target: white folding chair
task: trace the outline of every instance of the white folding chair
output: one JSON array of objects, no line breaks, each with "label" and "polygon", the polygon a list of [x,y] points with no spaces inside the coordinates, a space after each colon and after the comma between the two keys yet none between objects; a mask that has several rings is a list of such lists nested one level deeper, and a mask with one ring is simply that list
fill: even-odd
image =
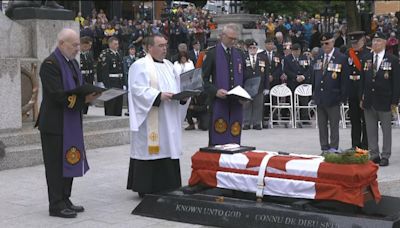
[{"label": "white folding chair", "polygon": [[[313,121],[311,117],[311,112],[314,112],[314,115],[316,119],[316,123],[317,123],[317,107],[315,104],[311,105],[312,104],[302,105],[300,103],[300,97],[311,97],[312,95],[312,85],[310,84],[302,84],[298,86],[297,86],[294,92],[294,114],[295,112],[294,119],[294,125],[295,129],[297,127],[297,123],[307,122],[311,123]],[[301,120],[301,116],[300,113],[302,109],[307,109],[310,120]],[[318,125],[319,124],[315,124],[317,128]]]},{"label": "white folding chair", "polygon": [[[274,122],[279,123],[287,123],[294,127],[293,121],[294,117],[293,112],[293,97],[290,88],[283,84],[279,85],[277,85],[272,88],[271,87],[270,94],[270,119],[269,124],[270,122],[270,127],[273,128],[273,124]],[[288,109],[290,114],[289,118],[286,120],[282,119],[281,113],[281,109]],[[273,116],[275,111],[279,112],[278,113],[278,120],[274,120]],[[287,98],[288,96],[289,100],[287,103],[287,99],[284,103],[282,98]]]},{"label": "white folding chair", "polygon": [[347,128],[347,124],[350,123],[350,120],[348,116],[349,109],[349,105],[347,101],[346,103],[342,103],[340,107],[341,121],[342,126],[343,128]]}]

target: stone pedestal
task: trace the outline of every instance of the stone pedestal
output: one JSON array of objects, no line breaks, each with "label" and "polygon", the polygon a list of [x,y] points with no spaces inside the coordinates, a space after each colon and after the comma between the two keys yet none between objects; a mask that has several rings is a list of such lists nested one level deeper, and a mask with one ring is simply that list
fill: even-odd
[{"label": "stone pedestal", "polygon": [[21,78],[20,63],[19,59],[15,58],[4,58],[0,60],[0,108],[0,129],[16,129],[22,127],[21,104]]},{"label": "stone pedestal", "polygon": [[[21,101],[21,66],[28,65],[35,63],[38,67],[36,74],[37,79],[40,71],[40,65],[45,58],[56,48],[57,42],[57,34],[64,28],[69,28],[73,29],[79,33],[79,26],[78,22],[73,21],[73,15],[71,11],[63,10],[55,10],[39,8],[16,9],[14,15],[17,20],[12,20],[0,13],[0,30],[3,31],[0,35],[0,74],[0,131],[12,129],[21,128],[22,124]],[[39,106],[42,98],[41,86],[39,86],[39,92],[37,101]]]},{"label": "stone pedestal", "polygon": [[36,58],[41,62],[47,57],[53,52],[57,45],[57,34],[64,28],[70,28],[74,30],[79,34],[79,26],[78,22],[65,20],[60,20],[38,19],[25,19],[23,20],[16,20],[17,23],[23,26],[31,31],[31,35],[32,55],[31,57]]},{"label": "stone pedestal", "polygon": [[265,33],[266,32],[260,29],[247,29],[243,28],[243,25],[252,22],[256,22],[258,19],[260,15],[250,14],[229,14],[227,15],[223,15],[217,16],[213,19],[218,25],[217,29],[211,31],[211,38],[217,38],[221,31],[224,26],[225,25],[229,23],[234,23],[238,25],[239,29],[239,35],[238,39],[243,40],[249,39],[251,38],[255,40],[258,44],[258,48],[264,49]]}]

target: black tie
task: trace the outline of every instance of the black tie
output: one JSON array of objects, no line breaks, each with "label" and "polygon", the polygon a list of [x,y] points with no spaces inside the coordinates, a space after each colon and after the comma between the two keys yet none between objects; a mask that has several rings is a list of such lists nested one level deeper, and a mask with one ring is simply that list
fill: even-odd
[{"label": "black tie", "polygon": [[323,72],[325,75],[326,70],[328,66],[329,56],[330,55],[326,54],[325,57],[323,65]]},{"label": "black tie", "polygon": [[377,70],[378,72],[378,54],[375,54],[375,56],[373,64],[373,75],[375,78],[376,74]]},{"label": "black tie", "polygon": [[252,67],[254,70],[255,66],[255,57],[256,56],[252,55]]},{"label": "black tie", "polygon": [[70,61],[67,61],[69,67],[70,67],[73,77],[74,80],[77,85],[78,83],[78,77],[72,62],[72,60],[68,60]]},{"label": "black tie", "polygon": [[231,54],[230,49],[231,48],[226,48],[226,52],[229,57],[230,57]]}]

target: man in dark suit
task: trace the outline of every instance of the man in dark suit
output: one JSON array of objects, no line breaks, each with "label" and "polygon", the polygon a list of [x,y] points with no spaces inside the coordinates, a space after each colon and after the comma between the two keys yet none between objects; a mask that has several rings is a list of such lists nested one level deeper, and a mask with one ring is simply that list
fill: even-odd
[{"label": "man in dark suit", "polygon": [[[284,65],[283,70],[287,77],[287,86],[291,89],[293,94],[296,88],[301,84],[310,83],[310,79],[309,68],[310,62],[307,56],[301,54],[301,46],[296,43],[292,45],[291,50],[292,50],[290,55],[285,56],[284,61]],[[299,102],[301,106],[306,106],[309,101],[308,97],[299,96]],[[300,116],[301,120],[307,120],[308,118],[306,109],[300,109]],[[298,127],[302,127],[302,122],[298,122]],[[304,122],[304,124],[309,124],[309,122]]]},{"label": "man in dark suit", "polygon": [[361,89],[361,78],[362,68],[361,61],[364,57],[369,51],[365,46],[365,31],[355,31],[348,34],[351,42],[351,48],[347,52],[349,71],[349,90],[348,88],[349,96],[349,114],[351,125],[351,130],[352,148],[358,147],[364,149],[368,149],[367,135],[366,128],[365,120],[363,111],[360,107]]},{"label": "man in dark suit", "polygon": [[193,64],[196,65],[199,55],[201,50],[200,49],[201,46],[199,41],[197,40],[195,41],[194,41],[193,45],[193,49],[188,52],[188,54],[191,61],[192,59]]},{"label": "man in dark suit", "polygon": [[[97,67],[98,81],[104,83],[105,88],[118,88],[122,89],[124,84],[122,57],[118,50],[119,46],[119,42],[117,38],[111,37],[108,41],[109,48],[103,50],[100,55],[99,60]],[[104,101],[105,115],[110,116],[122,116],[123,96],[120,96],[105,102]]]},{"label": "man in dark suit", "polygon": [[[381,166],[388,166],[391,154],[392,140],[392,128],[391,124],[392,116],[392,112],[397,112],[400,93],[399,59],[385,51],[387,36],[383,33],[377,31],[372,41],[372,48],[373,52],[367,54],[362,62],[364,73],[361,78],[363,79],[363,89],[361,106],[364,110],[368,140],[368,148],[370,152],[370,159]],[[379,152],[378,137],[378,122],[380,122],[383,136],[383,142],[382,153]]]},{"label": "man in dark suit", "polygon": [[66,92],[76,88],[84,83],[82,75],[79,70],[79,65],[75,58],[79,51],[80,37],[73,29],[64,29],[57,35],[58,43],[56,50],[48,57],[43,62],[40,69],[40,76],[43,88],[43,98],[37,125],[40,131],[47,184],[48,188],[49,210],[50,216],[54,216],[66,218],[73,218],[77,216],[77,212],[84,212],[83,206],[74,206],[70,200],[73,177],[82,176],[89,168],[87,162],[83,140],[82,119],[81,111],[87,103],[91,102],[99,96],[99,94],[93,93],[87,95],[77,94]]},{"label": "man in dark suit", "polygon": [[269,75],[267,63],[267,57],[262,53],[257,53],[257,43],[251,38],[246,45],[248,51],[245,56],[245,73],[244,77],[247,82],[260,82],[258,83],[245,83],[245,90],[252,90],[251,97],[252,95],[253,100],[244,104],[243,106],[244,110],[243,126],[243,130],[247,130],[251,128],[251,124],[253,129],[260,130],[262,129],[263,105],[264,101],[264,97],[269,89]]},{"label": "man in dark suit", "polygon": [[224,26],[220,35],[222,41],[214,47],[209,49],[207,53],[204,57],[204,61],[202,67],[202,73],[204,84],[204,91],[208,94],[210,101],[210,114],[209,141],[209,145],[218,145],[232,143],[240,144],[242,120],[242,102],[236,98],[232,98],[227,96],[228,91],[239,85],[243,87],[245,64],[241,51],[233,47],[239,35],[239,29],[236,25],[231,23]]},{"label": "man in dark suit", "polygon": [[[267,60],[267,71],[269,74],[268,78],[269,82],[269,90],[274,86],[280,84],[281,81],[280,78],[283,72],[282,69],[282,57],[273,49],[275,48],[274,39],[272,38],[267,37],[265,41],[265,45],[266,51],[262,53],[266,54]],[[269,117],[269,108],[268,108],[264,110],[264,117]],[[264,122],[263,123],[263,128],[267,128],[268,127],[268,123]],[[268,102],[269,101],[269,97],[267,94],[264,99]]]},{"label": "man in dark suit", "polygon": [[[314,101],[317,106],[317,113],[320,143],[321,149],[323,153],[332,152],[338,152],[339,146],[339,122],[341,117],[340,112],[340,107],[341,103],[346,101],[347,98],[346,87],[348,71],[347,68],[347,61],[345,56],[339,52],[339,50],[334,48],[334,40],[332,34],[326,33],[321,36],[321,47],[323,51],[317,58],[313,66],[312,72],[313,96]],[[328,138],[328,123],[329,121],[330,137],[330,141]]]}]

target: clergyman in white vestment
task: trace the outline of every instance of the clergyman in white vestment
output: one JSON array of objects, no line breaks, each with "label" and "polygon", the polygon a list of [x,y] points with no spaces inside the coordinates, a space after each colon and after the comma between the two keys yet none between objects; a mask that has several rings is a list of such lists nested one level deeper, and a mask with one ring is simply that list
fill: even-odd
[{"label": "clergyman in white vestment", "polygon": [[179,188],[181,185],[181,180],[179,159],[182,154],[182,123],[186,113],[186,101],[172,100],[172,95],[180,92],[180,82],[179,75],[174,71],[172,63],[165,59],[167,48],[167,40],[160,35],[149,36],[148,50],[148,54],[131,65],[128,78],[129,86],[129,94],[128,98],[129,102],[130,118],[131,156],[127,188],[139,193],[142,198],[147,193],[154,193]]}]

